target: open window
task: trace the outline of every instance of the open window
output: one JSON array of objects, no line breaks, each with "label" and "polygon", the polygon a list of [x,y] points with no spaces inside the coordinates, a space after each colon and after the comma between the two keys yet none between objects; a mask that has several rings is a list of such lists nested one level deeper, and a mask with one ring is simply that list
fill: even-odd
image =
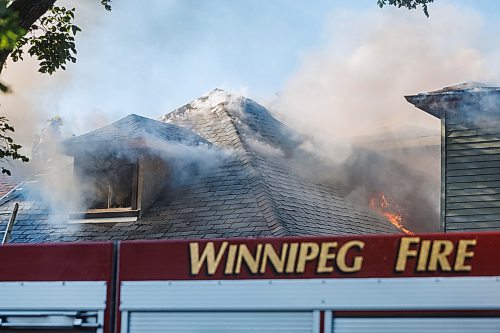
[{"label": "open window", "polygon": [[89,210],[101,210],[124,209],[135,209],[135,195],[136,189],[134,185],[135,171],[134,173],[135,166],[132,164],[123,164],[110,167],[106,169],[96,169],[89,172],[85,177],[91,187],[91,195],[86,197],[86,205]]},{"label": "open window", "polygon": [[81,222],[104,222],[104,218],[112,222],[120,222],[133,221],[137,220],[139,211],[137,203],[138,193],[138,163],[123,159],[112,158],[108,160],[101,159],[97,162],[92,160],[80,161],[75,164],[75,172],[81,183],[83,188],[83,201],[84,211],[70,214],[70,218],[74,220],[81,220]]}]

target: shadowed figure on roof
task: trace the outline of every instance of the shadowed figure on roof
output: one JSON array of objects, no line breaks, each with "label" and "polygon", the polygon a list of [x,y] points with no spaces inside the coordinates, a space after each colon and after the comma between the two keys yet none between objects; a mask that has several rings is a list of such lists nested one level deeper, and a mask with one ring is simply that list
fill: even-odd
[{"label": "shadowed figure on roof", "polygon": [[49,162],[53,158],[57,151],[57,147],[61,141],[61,133],[60,129],[63,125],[63,121],[61,117],[55,116],[47,120],[47,125],[43,128],[40,135],[36,135],[33,141],[32,156],[34,161],[39,162]]}]

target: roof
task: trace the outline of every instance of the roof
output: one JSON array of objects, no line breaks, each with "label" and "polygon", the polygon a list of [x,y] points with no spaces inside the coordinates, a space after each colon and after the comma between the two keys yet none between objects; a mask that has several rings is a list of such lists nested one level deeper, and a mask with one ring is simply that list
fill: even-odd
[{"label": "roof", "polygon": [[457,102],[467,105],[462,109],[470,109],[468,106],[475,103],[479,103],[479,100],[485,96],[495,97],[495,104],[497,104],[500,97],[500,87],[492,87],[482,83],[474,82],[467,82],[447,87],[434,91],[412,95],[405,96],[406,100],[420,109],[440,119],[443,117],[443,111],[446,109],[455,109],[459,112],[460,107],[457,106]]},{"label": "roof", "polygon": [[[91,240],[248,237],[307,235],[334,235],[388,233],[400,233],[388,221],[349,201],[340,188],[318,182],[301,171],[296,157],[302,137],[274,118],[264,107],[249,99],[220,90],[216,90],[160,118],[166,129],[181,128],[192,137],[201,137],[215,149],[227,152],[217,163],[210,167],[202,167],[179,182],[166,187],[161,196],[144,214],[139,221],[126,223],[76,224],[67,223],[67,212],[57,210],[44,202],[43,195],[33,195],[31,190],[17,191],[17,197],[6,198],[0,204],[0,210],[9,210],[15,201],[20,203],[18,218],[11,237],[11,242],[37,242]],[[202,161],[200,165],[205,166],[206,161]],[[29,187],[36,187],[36,182]]]},{"label": "roof", "polygon": [[1,173],[0,174],[0,198],[4,196],[14,189],[21,181],[19,178],[13,175],[9,175]]},{"label": "roof", "polygon": [[64,147],[67,153],[71,155],[80,150],[86,151],[90,148],[95,148],[101,150],[104,148],[109,149],[118,149],[126,146],[132,148],[140,148],[154,145],[158,141],[167,141],[171,143],[181,143],[190,145],[207,144],[206,140],[190,131],[181,127],[140,116],[139,115],[131,114],[117,121],[88,133],[80,136],[67,139],[64,143]]}]

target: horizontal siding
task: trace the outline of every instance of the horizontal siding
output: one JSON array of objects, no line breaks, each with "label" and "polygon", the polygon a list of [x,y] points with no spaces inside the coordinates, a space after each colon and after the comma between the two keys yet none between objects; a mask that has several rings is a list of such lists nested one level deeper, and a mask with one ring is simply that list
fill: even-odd
[{"label": "horizontal siding", "polygon": [[447,146],[447,150],[451,152],[451,151],[460,150],[476,150],[478,149],[482,151],[482,150],[487,149],[500,149],[500,140],[490,141],[483,140],[481,141],[476,142],[458,143],[448,143]]},{"label": "horizontal siding", "polygon": [[478,231],[485,230],[494,230],[500,228],[500,221],[491,221],[489,222],[463,223],[449,223],[447,226],[447,230],[450,231],[460,231],[465,229],[470,230],[474,230]]},{"label": "horizontal siding", "polygon": [[454,137],[450,138],[449,137],[448,144],[466,144],[477,143],[492,142],[496,142],[500,140],[500,135],[496,134],[492,134],[488,135],[477,136],[458,137]]},{"label": "horizontal siding", "polygon": [[451,203],[447,203],[447,207],[448,211],[461,210],[468,210],[466,209],[472,210],[490,208],[500,209],[500,201],[491,200],[489,201],[473,201],[465,202]]},{"label": "horizontal siding", "polygon": [[446,215],[447,217],[462,216],[468,216],[473,215],[471,216],[492,215],[497,215],[497,213],[500,219],[500,208],[468,208],[454,209],[450,209],[447,204],[447,208]]},{"label": "horizontal siding", "polygon": [[484,214],[480,215],[464,215],[448,216],[447,218],[447,222],[452,223],[463,223],[468,222],[466,223],[478,222],[476,223],[485,222],[494,222],[500,220],[500,217],[496,214]]},{"label": "horizontal siding", "polygon": [[448,177],[457,176],[469,176],[488,175],[498,175],[498,172],[499,168],[497,167],[490,167],[480,168],[476,167],[476,168],[450,169],[447,169],[447,175]]},{"label": "horizontal siding", "polygon": [[489,181],[477,182],[479,181],[474,182],[464,183],[457,183],[449,182],[447,179],[447,189],[448,191],[452,190],[475,189],[487,189],[500,188],[500,182],[498,181]]},{"label": "horizontal siding", "polygon": [[499,173],[493,174],[486,174],[488,175],[481,174],[482,170],[477,170],[477,174],[475,175],[469,175],[463,174],[465,175],[448,176],[447,174],[447,180],[451,183],[470,183],[481,182],[500,181],[500,175]]},{"label": "horizontal siding", "polygon": [[462,126],[462,127],[453,126],[449,121],[448,124],[447,134],[448,132],[447,138],[453,139],[458,138],[456,139],[467,137],[476,137],[478,136],[488,138],[486,137],[498,135],[500,132],[497,127],[480,128],[468,129]]},{"label": "horizontal siding", "polygon": [[500,148],[499,148],[485,147],[487,148],[477,149],[466,149],[456,150],[458,149],[451,150],[447,150],[447,156],[452,157],[460,157],[475,156],[479,156],[490,155],[491,157],[495,156],[500,158]]},{"label": "horizontal siding", "polygon": [[[447,163],[447,174],[452,176],[451,172],[455,170],[465,170],[486,169],[491,169],[491,171],[497,171],[498,173],[498,168],[500,168],[500,160],[480,161],[469,161],[465,160],[465,161],[454,163]],[[487,172],[490,170],[486,170],[482,172]]]},{"label": "horizontal siding", "polygon": [[469,228],[463,228],[455,230],[451,229],[446,231],[451,232],[479,232],[477,231],[484,232],[489,232],[489,231],[493,232],[497,232],[498,230],[497,226],[492,228],[483,228],[479,229]]},{"label": "horizontal siding", "polygon": [[472,156],[468,155],[464,156],[447,156],[447,165],[453,164],[454,163],[459,164],[466,163],[485,162],[496,161],[500,161],[500,155],[496,155],[492,154],[491,155],[485,154],[487,155],[478,155]]},{"label": "horizontal siding", "polygon": [[446,120],[446,155],[445,186],[445,227],[447,231],[463,231],[500,230],[500,124],[490,123],[487,128],[477,128],[478,124],[468,124],[462,119],[456,117]]},{"label": "horizontal siding", "polygon": [[483,201],[491,201],[500,200],[499,188],[477,188],[479,189],[465,190],[459,190],[455,191],[449,190],[446,199],[446,203],[462,202]]},{"label": "horizontal siding", "polygon": [[[465,203],[482,202],[487,203],[491,201],[496,202],[500,201],[500,194],[496,193],[492,194],[480,195],[464,195],[454,196],[448,195],[446,198],[446,203],[452,205],[452,204],[461,203]],[[498,191],[500,189],[494,189],[494,191]]]}]

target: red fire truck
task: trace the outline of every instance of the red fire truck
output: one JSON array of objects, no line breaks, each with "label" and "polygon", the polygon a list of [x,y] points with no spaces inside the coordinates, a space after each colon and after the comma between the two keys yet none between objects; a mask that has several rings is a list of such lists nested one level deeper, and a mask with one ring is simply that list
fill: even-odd
[{"label": "red fire truck", "polygon": [[300,238],[157,241],[23,245],[0,246],[0,332],[190,332],[194,333],[247,332],[356,332],[500,332],[500,233],[448,234]]}]

